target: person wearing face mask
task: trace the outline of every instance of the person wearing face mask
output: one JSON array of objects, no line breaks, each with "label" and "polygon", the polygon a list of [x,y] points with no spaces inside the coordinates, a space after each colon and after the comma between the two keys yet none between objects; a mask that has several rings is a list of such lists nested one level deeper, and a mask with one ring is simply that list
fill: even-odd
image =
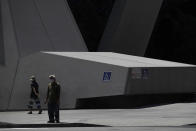
[{"label": "person wearing face mask", "polygon": [[48,123],[54,123],[54,122],[58,123],[60,122],[59,119],[59,114],[60,98],[60,85],[56,80],[56,79],[55,75],[50,75],[49,78],[51,82],[48,85],[47,95],[45,103],[46,104],[48,105],[48,113],[49,119]]}]

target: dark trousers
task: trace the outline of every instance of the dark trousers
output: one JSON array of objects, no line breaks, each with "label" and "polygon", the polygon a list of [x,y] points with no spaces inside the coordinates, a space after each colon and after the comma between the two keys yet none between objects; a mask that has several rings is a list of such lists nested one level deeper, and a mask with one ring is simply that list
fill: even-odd
[{"label": "dark trousers", "polygon": [[30,111],[31,109],[32,111],[33,107],[34,102],[37,106],[37,109],[41,109],[41,106],[39,98],[31,98],[29,102],[29,103],[28,107]]},{"label": "dark trousers", "polygon": [[48,103],[48,111],[49,121],[52,121],[52,123],[55,119],[55,121],[59,121],[59,105],[54,103]]}]

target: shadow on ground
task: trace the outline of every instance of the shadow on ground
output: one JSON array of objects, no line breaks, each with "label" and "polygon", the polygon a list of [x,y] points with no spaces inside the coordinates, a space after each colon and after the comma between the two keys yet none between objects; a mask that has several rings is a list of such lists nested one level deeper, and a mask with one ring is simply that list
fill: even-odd
[{"label": "shadow on ground", "polygon": [[18,124],[8,123],[0,122],[0,128],[48,128],[52,127],[50,128],[57,127],[108,127],[110,126],[100,125],[93,124],[77,123],[66,123],[50,124]]}]

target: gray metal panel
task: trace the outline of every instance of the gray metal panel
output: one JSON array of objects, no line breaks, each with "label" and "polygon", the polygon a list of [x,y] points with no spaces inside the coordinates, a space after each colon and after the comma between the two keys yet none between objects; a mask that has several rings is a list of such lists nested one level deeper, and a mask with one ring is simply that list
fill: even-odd
[{"label": "gray metal panel", "polygon": [[0,81],[1,79],[0,86],[0,110],[6,110],[9,102],[9,98],[11,94],[14,81],[14,77],[16,72],[17,66],[18,54],[17,45],[14,32],[14,28],[12,24],[12,19],[10,9],[8,4],[8,0],[0,0],[1,4],[2,26],[3,39],[5,58],[5,65],[0,67]]},{"label": "gray metal panel", "polygon": [[135,68],[130,68],[128,79],[128,83],[126,89],[126,94],[132,94],[130,95],[139,94],[155,94],[181,93],[195,93],[196,91],[196,84],[195,80],[196,74],[196,68],[192,67],[166,67],[162,68],[159,67],[155,68],[137,68],[140,69],[147,69],[149,70],[149,74],[148,79],[143,79],[141,78],[137,79],[133,79],[132,76],[133,76],[132,71]]},{"label": "gray metal panel", "polygon": [[[46,95],[47,86],[49,81],[48,76],[50,74],[55,74],[62,87],[61,100],[61,108],[74,108],[76,103],[76,98],[83,98],[96,97],[118,95],[123,95],[125,91],[126,79],[128,68],[106,64],[89,61],[85,60],[72,58],[61,56],[52,55],[41,53],[26,57],[21,60],[12,97],[9,109],[27,109],[26,105],[28,104],[30,89],[29,84],[29,76],[34,75],[38,77],[38,81],[40,84],[40,90],[42,105],[44,99]],[[104,71],[112,71],[112,77],[111,81],[103,82],[103,75]]]},{"label": "gray metal panel", "polygon": [[124,53],[132,55],[144,56],[145,51],[148,43],[155,23],[158,14],[162,3],[162,0],[117,0],[114,6],[113,11],[110,18],[106,29],[100,44],[99,51],[111,51],[120,53]]}]

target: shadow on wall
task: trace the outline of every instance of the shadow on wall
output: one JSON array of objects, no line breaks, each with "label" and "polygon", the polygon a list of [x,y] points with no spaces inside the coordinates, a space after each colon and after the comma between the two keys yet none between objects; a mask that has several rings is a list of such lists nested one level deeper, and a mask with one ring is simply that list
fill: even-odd
[{"label": "shadow on wall", "polygon": [[148,57],[165,60],[175,61],[179,62],[192,64],[196,64],[196,36],[195,38],[196,30],[196,1],[194,0],[164,0],[158,19],[149,43],[145,56]]},{"label": "shadow on wall", "polygon": [[128,96],[130,95],[124,96],[115,96],[91,98],[82,99],[78,99],[77,102],[76,108],[79,109],[118,109],[143,108],[158,106],[163,105],[171,104],[176,103],[191,102],[195,102],[196,100],[196,95],[194,94],[153,94],[149,95],[136,95]]}]

